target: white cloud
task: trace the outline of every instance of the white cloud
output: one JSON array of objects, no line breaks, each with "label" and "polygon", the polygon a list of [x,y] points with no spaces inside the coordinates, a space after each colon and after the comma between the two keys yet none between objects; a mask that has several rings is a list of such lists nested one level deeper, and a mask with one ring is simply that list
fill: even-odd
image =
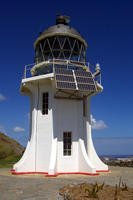
[{"label": "white cloud", "polygon": [[7,98],[5,96],[0,93],[0,101],[5,100]]},{"label": "white cloud", "polygon": [[107,126],[104,122],[103,120],[98,120],[97,122],[95,118],[93,118],[92,114],[91,116],[91,126],[93,130],[100,130],[108,128],[107,127]]},{"label": "white cloud", "polygon": [[0,125],[0,132],[5,133],[6,135],[6,131],[4,127],[4,126]]},{"label": "white cloud", "polygon": [[16,132],[24,132],[26,130],[24,128],[17,126],[13,128],[13,131]]}]

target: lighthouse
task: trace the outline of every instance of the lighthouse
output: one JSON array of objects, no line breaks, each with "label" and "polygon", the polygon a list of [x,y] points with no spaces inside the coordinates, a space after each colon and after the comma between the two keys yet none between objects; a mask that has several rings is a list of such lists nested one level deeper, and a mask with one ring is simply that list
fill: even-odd
[{"label": "lighthouse", "polygon": [[56,25],[49,27],[41,33],[34,43],[35,55],[35,64],[25,66],[24,72],[24,76],[21,83],[20,93],[29,97],[30,101],[30,131],[29,138],[26,149],[21,159],[13,166],[14,174],[39,173],[45,174],[48,176],[55,176],[59,174],[69,174],[73,173],[78,174],[83,174],[96,175],[100,171],[108,171],[108,166],[101,161],[96,152],[93,143],[91,133],[91,112],[90,101],[92,97],[102,91],[100,66],[98,64],[94,67],[90,63],[86,61],[86,55],[87,43],[81,36],[77,30],[69,26],[70,18],[67,16],[58,15],[56,19]]}]

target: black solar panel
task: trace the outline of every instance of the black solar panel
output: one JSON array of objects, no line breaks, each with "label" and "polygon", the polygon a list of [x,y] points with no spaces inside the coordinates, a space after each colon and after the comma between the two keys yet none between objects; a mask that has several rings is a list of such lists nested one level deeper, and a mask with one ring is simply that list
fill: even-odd
[{"label": "black solar panel", "polygon": [[[95,82],[92,76],[91,72],[90,72],[75,70],[60,68],[55,68],[55,74],[56,88],[61,89],[78,90],[85,91],[89,91],[94,92],[96,91],[96,87]],[[77,88],[76,86],[77,84]]]},{"label": "black solar panel", "polygon": [[56,84],[57,88],[63,89],[67,89],[76,90],[76,86],[75,83],[64,82],[60,82],[56,81]]},{"label": "black solar panel", "polygon": [[78,89],[81,90],[88,90],[94,92],[96,91],[95,85],[81,84],[76,84],[78,85]]},{"label": "black solar panel", "polygon": [[75,82],[74,79],[74,77],[72,76],[68,76],[60,75],[56,75],[56,80],[59,81],[73,82]]},{"label": "black solar panel", "polygon": [[73,74],[72,70],[68,69],[65,69],[61,68],[63,69],[59,68],[55,68],[55,74],[68,75],[74,76],[73,75]]},{"label": "black solar panel", "polygon": [[87,77],[91,77],[92,79],[92,75],[91,72],[82,71],[74,70],[75,76]]},{"label": "black solar panel", "polygon": [[89,78],[81,77],[76,77],[77,84],[78,83],[83,83],[94,84],[94,82],[93,78]]}]

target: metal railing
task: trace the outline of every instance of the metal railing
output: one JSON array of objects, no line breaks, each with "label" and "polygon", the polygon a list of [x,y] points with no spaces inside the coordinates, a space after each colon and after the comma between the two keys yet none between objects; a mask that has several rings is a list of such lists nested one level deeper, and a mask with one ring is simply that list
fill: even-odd
[{"label": "metal railing", "polygon": [[[68,69],[83,70],[90,71],[92,74],[96,82],[100,84],[101,86],[101,75],[100,71],[97,71],[95,66],[94,66],[88,62],[80,62],[72,60],[67,60],[55,59],[51,59],[47,61],[46,61],[36,64],[36,63],[25,65],[24,70],[23,79],[29,78],[35,76],[44,74],[51,73],[53,72],[53,68],[58,67],[56,66],[66,67]],[[43,69],[40,71],[38,70]],[[97,73],[98,72],[100,73]]]},{"label": "metal railing", "polygon": [[31,72],[32,67],[35,66],[35,63],[31,64],[25,65],[24,70],[23,77],[21,78],[25,79],[31,77],[32,77]]}]

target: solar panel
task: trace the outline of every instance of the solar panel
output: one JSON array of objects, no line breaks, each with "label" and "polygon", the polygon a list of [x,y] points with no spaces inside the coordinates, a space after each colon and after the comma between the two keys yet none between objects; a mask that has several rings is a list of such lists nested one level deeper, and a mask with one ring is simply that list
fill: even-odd
[{"label": "solar panel", "polygon": [[72,76],[67,76],[61,75],[57,75],[55,76],[57,81],[62,81],[71,82],[75,82],[74,77]]},{"label": "solar panel", "polygon": [[68,75],[74,76],[73,75],[73,71],[69,69],[57,68],[55,68],[55,74]]},{"label": "solar panel", "polygon": [[92,79],[92,75],[91,72],[82,71],[74,70],[75,76],[87,77],[91,77]]},{"label": "solar panel", "polygon": [[90,72],[75,70],[60,68],[55,68],[55,76],[56,88],[61,89],[77,90],[82,91],[89,91],[94,92],[96,91],[96,87],[94,79],[92,76],[91,72]]},{"label": "solar panel", "polygon": [[67,89],[76,90],[76,84],[74,83],[64,82],[60,82],[56,81],[56,84],[57,88],[63,89]]},{"label": "solar panel", "polygon": [[94,84],[94,82],[93,78],[89,78],[81,77],[76,77],[77,84],[78,83],[83,83]]},{"label": "solar panel", "polygon": [[88,90],[94,92],[96,91],[96,89],[95,85],[83,84],[79,84],[78,82],[77,86],[78,84],[78,89],[81,90],[85,90],[83,91]]}]

